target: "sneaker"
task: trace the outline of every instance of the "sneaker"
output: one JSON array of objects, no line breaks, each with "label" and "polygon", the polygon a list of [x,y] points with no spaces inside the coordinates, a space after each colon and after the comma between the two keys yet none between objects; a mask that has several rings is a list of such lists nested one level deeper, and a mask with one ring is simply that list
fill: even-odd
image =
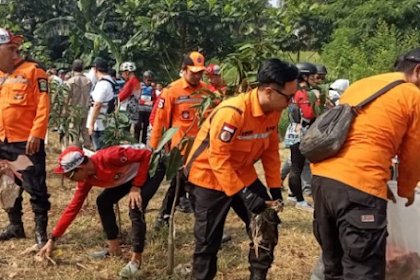
[{"label": "sneaker", "polygon": [[225,243],[226,243],[230,241],[231,241],[232,237],[231,236],[228,232],[224,231],[226,232],[223,232],[222,241],[220,242]]},{"label": "sneaker", "polygon": [[303,201],[299,201],[301,202],[297,202],[295,206],[298,209],[313,213],[314,211],[314,210],[313,206],[308,203],[309,202]]},{"label": "sneaker", "polygon": [[297,200],[296,196],[290,196],[290,194],[287,198],[288,203],[289,202],[296,203],[297,201]]},{"label": "sneaker", "polygon": [[178,211],[184,213],[193,213],[193,212],[190,201],[189,199],[182,197],[181,197],[179,201],[179,204],[177,208]]},{"label": "sneaker", "polygon": [[93,253],[90,255],[89,256],[95,259],[105,259],[105,258],[110,256],[109,251],[106,249]]},{"label": "sneaker", "polygon": [[154,230],[157,231],[165,227],[168,227],[169,225],[169,217],[166,219],[159,216],[155,221],[154,226]]},{"label": "sneaker", "polygon": [[140,268],[140,264],[137,262],[130,261],[127,265],[120,270],[119,275],[120,277],[125,278],[130,278],[134,276],[139,270]]}]

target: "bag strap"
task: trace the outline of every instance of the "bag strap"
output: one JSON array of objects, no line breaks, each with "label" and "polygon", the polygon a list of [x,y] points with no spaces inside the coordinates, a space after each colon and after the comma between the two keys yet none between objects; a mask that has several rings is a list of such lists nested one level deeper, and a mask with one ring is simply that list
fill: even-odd
[{"label": "bag strap", "polygon": [[407,82],[403,80],[398,80],[389,84],[378,91],[374,94],[357,105],[355,107],[358,109],[360,109],[367,105],[376,99],[390,90],[395,87],[401,84]]}]

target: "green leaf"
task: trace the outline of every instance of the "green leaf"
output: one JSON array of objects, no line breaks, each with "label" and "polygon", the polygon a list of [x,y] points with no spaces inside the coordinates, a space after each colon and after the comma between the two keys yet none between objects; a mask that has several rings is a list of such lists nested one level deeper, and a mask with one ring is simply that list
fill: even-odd
[{"label": "green leaf", "polygon": [[157,149],[153,152],[155,153],[159,153],[162,149],[172,138],[178,131],[179,129],[179,127],[172,127],[164,133],[159,143]]},{"label": "green leaf", "polygon": [[182,166],[183,162],[183,157],[181,154],[181,150],[176,147],[174,147],[171,152],[169,157],[168,164],[166,172],[166,179],[169,181],[173,179],[176,175],[180,167]]},{"label": "green leaf", "polygon": [[155,174],[160,161],[160,157],[161,157],[160,153],[153,153],[153,154],[150,161],[149,170],[149,175],[150,177],[154,177]]}]

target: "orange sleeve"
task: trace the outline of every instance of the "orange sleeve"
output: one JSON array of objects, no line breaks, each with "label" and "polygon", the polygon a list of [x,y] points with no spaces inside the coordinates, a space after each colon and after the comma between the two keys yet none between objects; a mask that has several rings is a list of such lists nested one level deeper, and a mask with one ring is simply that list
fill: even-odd
[{"label": "orange sleeve", "polygon": [[[232,196],[245,187],[244,183],[240,179],[237,174],[230,161],[232,154],[231,150],[235,143],[234,139],[240,134],[241,126],[241,116],[234,110],[226,110],[221,113],[213,115],[213,119],[211,119],[210,130],[210,145],[208,149],[208,161],[213,173],[227,196]],[[226,133],[226,126],[232,132],[230,136],[230,141],[226,140],[227,138],[223,137],[221,133]],[[225,141],[220,140],[225,139]]]},{"label": "orange sleeve", "polygon": [[45,71],[40,68],[36,67],[33,76],[32,80],[34,87],[34,96],[36,107],[37,107],[36,114],[31,131],[30,135],[41,139],[45,139],[46,134],[48,126],[49,115],[50,109],[49,86],[48,81],[48,77],[45,72]]},{"label": "orange sleeve", "polygon": [[162,136],[162,131],[164,127],[166,131],[170,128],[171,124],[172,103],[170,97],[170,89],[164,89],[161,95],[161,97],[157,106],[155,118],[153,124],[152,132],[150,142],[150,146],[154,149],[156,149]]},{"label": "orange sleeve", "polygon": [[269,188],[281,188],[281,178],[280,167],[281,163],[280,161],[279,146],[278,131],[274,129],[271,133],[269,141],[269,147],[265,150],[261,156],[261,160],[263,165],[266,181]]},{"label": "orange sleeve", "polygon": [[409,114],[407,131],[400,146],[400,150],[398,157],[400,162],[398,170],[398,195],[402,197],[409,197],[413,192],[417,184],[420,180],[420,107],[420,103],[416,102],[409,107],[411,111]]}]

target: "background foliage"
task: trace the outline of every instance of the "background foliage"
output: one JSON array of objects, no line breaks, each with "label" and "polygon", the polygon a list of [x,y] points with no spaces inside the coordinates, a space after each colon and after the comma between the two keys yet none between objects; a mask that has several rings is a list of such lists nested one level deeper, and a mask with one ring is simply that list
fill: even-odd
[{"label": "background foliage", "polygon": [[341,78],[357,79],[369,75],[389,70],[398,54],[419,44],[420,8],[417,0],[280,0],[278,7],[274,7],[266,0],[78,0],[50,0],[36,1],[36,9],[33,0],[10,0],[0,6],[0,26],[5,26],[24,36],[26,41],[22,52],[41,61],[51,67],[68,68],[73,59],[81,57],[89,64],[94,56],[101,55],[111,60],[116,65],[127,59],[135,61],[141,71],[148,69],[155,71],[160,81],[169,82],[177,77],[183,54],[191,50],[199,50],[214,61],[225,62],[226,78],[230,83],[241,88],[255,80],[255,70],[264,58],[275,56],[294,61],[308,60],[325,63],[330,71],[330,79]]}]

